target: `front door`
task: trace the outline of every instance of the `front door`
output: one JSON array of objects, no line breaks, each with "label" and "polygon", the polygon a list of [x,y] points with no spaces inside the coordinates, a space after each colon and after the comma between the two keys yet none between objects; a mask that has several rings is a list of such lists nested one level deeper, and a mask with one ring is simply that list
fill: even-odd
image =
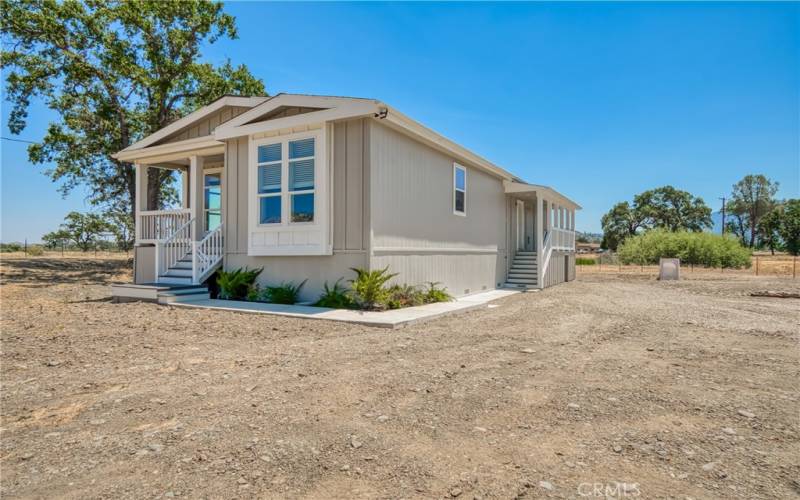
[{"label": "front door", "polygon": [[214,170],[206,170],[204,174],[203,221],[203,228],[206,233],[213,230],[221,224],[221,197],[222,169],[216,169]]},{"label": "front door", "polygon": [[516,229],[517,251],[524,251],[525,247],[525,211],[524,202],[521,200],[516,200]]}]

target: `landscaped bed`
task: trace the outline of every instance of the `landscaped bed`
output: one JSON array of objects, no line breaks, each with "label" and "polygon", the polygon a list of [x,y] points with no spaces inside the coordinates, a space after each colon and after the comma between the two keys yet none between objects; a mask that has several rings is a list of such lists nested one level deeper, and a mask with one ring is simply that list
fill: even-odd
[{"label": "landscaped bed", "polygon": [[[369,311],[377,311],[418,306],[435,303],[452,301],[453,297],[437,283],[431,281],[424,286],[404,284],[386,285],[397,274],[389,273],[388,268],[370,271],[358,268],[351,268],[356,277],[348,281],[350,288],[341,284],[344,278],[340,278],[331,286],[326,282],[322,293],[316,301],[307,305],[337,309],[355,309]],[[215,281],[219,288],[218,298],[224,300],[243,301],[290,305],[299,303],[300,293],[307,280],[298,283],[284,282],[278,284],[261,286],[256,281],[264,268],[256,269],[239,268],[231,271],[220,270]]]}]

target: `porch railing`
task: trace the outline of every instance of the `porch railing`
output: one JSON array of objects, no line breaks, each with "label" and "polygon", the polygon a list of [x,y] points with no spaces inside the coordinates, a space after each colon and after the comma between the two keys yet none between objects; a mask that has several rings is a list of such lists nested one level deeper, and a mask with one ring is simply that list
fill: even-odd
[{"label": "porch railing", "polygon": [[223,225],[222,223],[206,235],[201,241],[195,242],[192,257],[193,281],[195,283],[202,282],[207,276],[223,258],[224,251],[223,242]]},{"label": "porch railing", "polygon": [[150,241],[154,242],[166,239],[175,234],[177,230],[188,222],[191,218],[191,209],[178,209],[176,210],[167,210],[141,211],[137,222],[138,234],[138,240],[143,241]]},{"label": "porch railing", "polygon": [[551,240],[552,249],[566,251],[571,251],[575,249],[575,232],[572,230],[557,228],[551,228],[547,234],[552,235]]}]

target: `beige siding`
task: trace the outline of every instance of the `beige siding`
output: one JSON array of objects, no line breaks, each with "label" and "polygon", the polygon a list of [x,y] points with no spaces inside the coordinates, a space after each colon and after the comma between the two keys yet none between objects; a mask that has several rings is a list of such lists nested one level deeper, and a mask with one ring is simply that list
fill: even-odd
[{"label": "beige siding", "polygon": [[225,269],[233,269],[246,266],[252,268],[264,267],[264,271],[258,281],[263,284],[274,284],[283,281],[299,282],[308,278],[302,292],[302,300],[313,300],[317,298],[325,282],[332,284],[340,277],[347,279],[352,277],[351,267],[367,267],[366,248],[367,236],[365,220],[368,162],[368,155],[364,154],[368,130],[362,119],[335,124],[334,132],[332,189],[333,195],[333,230],[334,254],[330,256],[265,257],[247,255],[247,202],[250,188],[247,184],[248,178],[248,140],[244,138],[227,140],[226,145],[222,203],[225,228]]},{"label": "beige siding", "polygon": [[553,251],[543,279],[543,287],[545,288],[569,281],[575,280],[575,254],[571,252],[565,252]]},{"label": "beige siding", "polygon": [[134,283],[138,284],[151,283],[155,282],[156,278],[155,273],[155,246],[138,246],[134,248]]},{"label": "beige siding", "polygon": [[192,124],[157,142],[154,145],[170,143],[210,135],[218,125],[224,123],[250,109],[249,107],[227,106],[197,122]]},{"label": "beige siding", "polygon": [[507,201],[500,179],[473,168],[467,168],[466,217],[453,214],[453,159],[378,122],[370,122],[370,184],[372,243],[373,254],[370,265],[373,269],[389,266],[391,271],[400,273],[395,281],[416,284],[432,281],[442,282],[456,296],[493,288],[505,280],[507,227],[506,222]]}]

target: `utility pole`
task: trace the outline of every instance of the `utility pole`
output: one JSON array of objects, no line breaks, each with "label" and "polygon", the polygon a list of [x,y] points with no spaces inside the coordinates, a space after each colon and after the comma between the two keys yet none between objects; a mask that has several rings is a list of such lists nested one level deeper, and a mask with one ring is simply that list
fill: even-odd
[{"label": "utility pole", "polygon": [[726,216],[726,199],[725,197],[721,197],[722,203],[722,225],[721,234],[724,236],[726,228],[725,222]]}]

